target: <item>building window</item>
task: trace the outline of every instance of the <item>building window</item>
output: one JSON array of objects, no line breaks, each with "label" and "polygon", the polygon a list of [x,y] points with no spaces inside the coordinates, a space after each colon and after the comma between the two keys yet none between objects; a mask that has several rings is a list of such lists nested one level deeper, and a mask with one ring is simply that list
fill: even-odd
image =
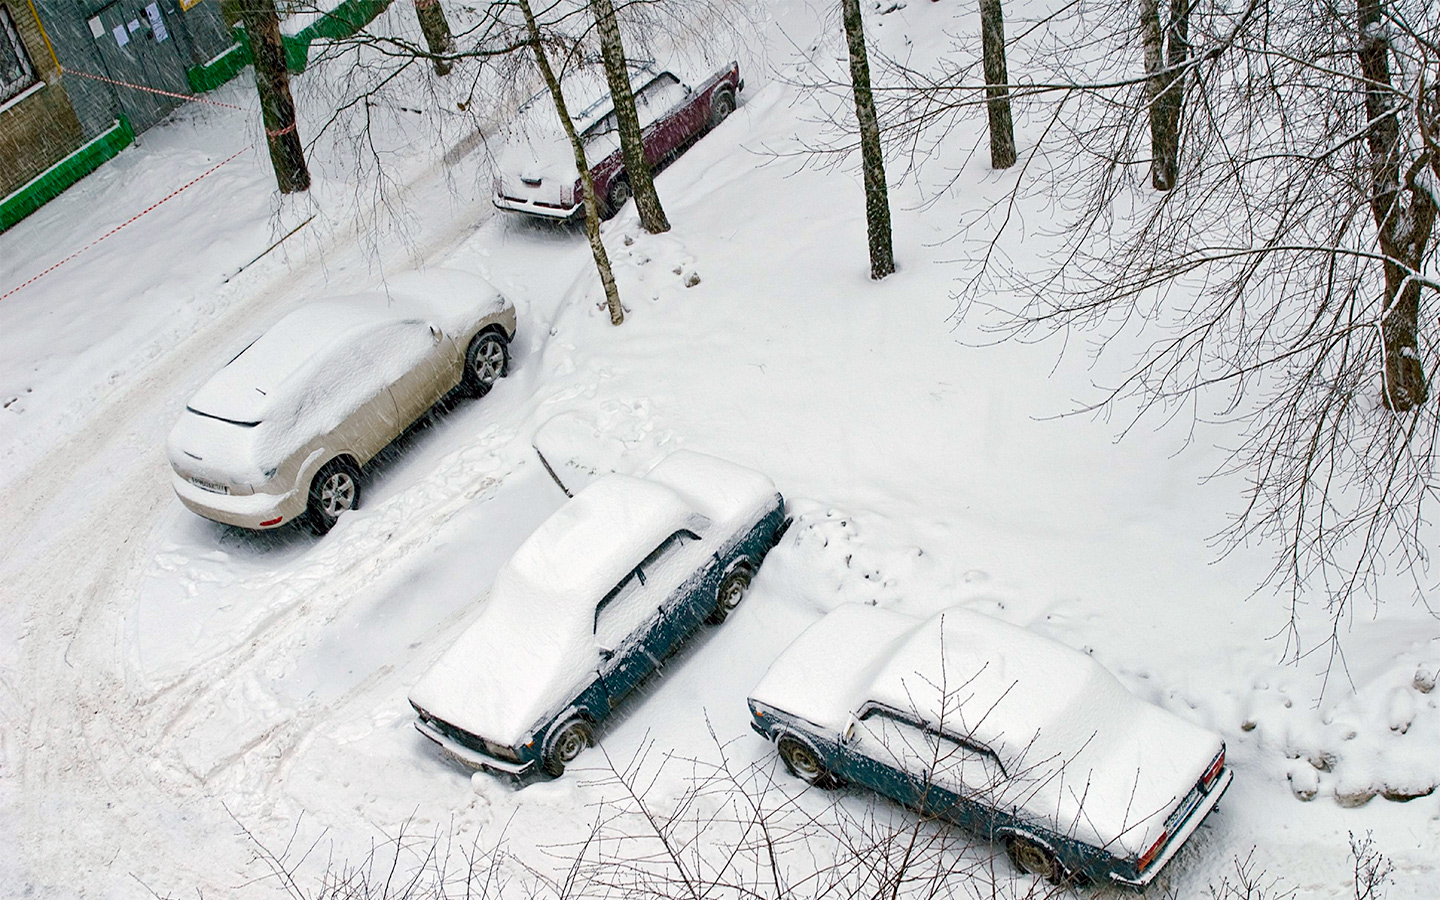
[{"label": "building window", "polygon": [[22,42],[7,6],[0,5],[0,104],[8,101],[24,91],[36,82],[35,70]]}]

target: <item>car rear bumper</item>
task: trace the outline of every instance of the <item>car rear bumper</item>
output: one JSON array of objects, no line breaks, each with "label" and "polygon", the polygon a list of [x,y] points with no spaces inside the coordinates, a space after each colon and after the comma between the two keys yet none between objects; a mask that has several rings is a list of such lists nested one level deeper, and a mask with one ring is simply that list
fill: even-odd
[{"label": "car rear bumper", "polygon": [[565,207],[546,203],[541,201],[516,198],[498,194],[492,197],[492,204],[499,209],[523,213],[542,218],[557,220],[567,220],[579,214],[584,202]]},{"label": "car rear bumper", "polygon": [[1114,883],[1131,888],[1142,889],[1150,883],[1188,840],[1201,823],[1213,810],[1233,780],[1233,771],[1227,768],[1218,784],[1214,786],[1192,813],[1184,825],[1170,840],[1162,854],[1137,879],[1131,880],[1112,873],[1110,877]]},{"label": "car rear bumper", "polygon": [[528,774],[535,769],[535,760],[519,763],[513,763],[496,759],[464,746],[452,740],[425,722],[417,720],[414,724],[417,731],[427,738],[436,743],[447,753],[469,766],[494,774],[518,777]]},{"label": "car rear bumper", "polygon": [[185,507],[198,515],[227,525],[256,530],[274,528],[291,520],[305,511],[308,497],[294,490],[282,494],[258,493],[247,495],[231,495],[216,493],[200,488],[178,474],[172,472],[172,486]]}]

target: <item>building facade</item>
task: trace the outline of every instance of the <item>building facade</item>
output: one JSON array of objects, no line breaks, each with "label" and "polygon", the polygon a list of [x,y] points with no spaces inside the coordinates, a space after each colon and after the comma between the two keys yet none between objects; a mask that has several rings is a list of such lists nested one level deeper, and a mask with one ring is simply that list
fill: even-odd
[{"label": "building facade", "polygon": [[218,0],[0,0],[0,194],[6,208],[0,219],[0,230],[39,204],[27,200],[33,193],[40,204],[109,157],[184,101],[192,90],[188,73],[232,49],[235,40],[221,17]]}]

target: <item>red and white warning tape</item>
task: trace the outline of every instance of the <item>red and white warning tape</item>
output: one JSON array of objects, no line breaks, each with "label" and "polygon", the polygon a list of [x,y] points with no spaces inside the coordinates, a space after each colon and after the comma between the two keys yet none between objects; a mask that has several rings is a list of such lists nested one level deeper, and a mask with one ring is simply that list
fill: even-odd
[{"label": "red and white warning tape", "polygon": [[190,101],[195,101],[230,109],[245,111],[244,107],[213,100],[199,95],[172,92],[79,71],[62,66],[61,71],[65,74],[89,79],[159,95]]},{"label": "red and white warning tape", "polygon": [[241,149],[135,215],[93,240],[88,244],[21,284],[0,295],[1,302],[12,295],[34,283],[133,223],[247,151],[253,148],[252,144]]}]

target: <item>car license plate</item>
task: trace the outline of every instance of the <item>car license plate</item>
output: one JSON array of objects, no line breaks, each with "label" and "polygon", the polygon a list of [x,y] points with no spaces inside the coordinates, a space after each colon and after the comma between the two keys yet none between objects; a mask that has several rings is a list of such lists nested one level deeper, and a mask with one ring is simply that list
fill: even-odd
[{"label": "car license plate", "polygon": [[196,486],[202,489],[213,493],[222,494],[229,494],[229,490],[227,486],[192,476],[189,480]]}]

